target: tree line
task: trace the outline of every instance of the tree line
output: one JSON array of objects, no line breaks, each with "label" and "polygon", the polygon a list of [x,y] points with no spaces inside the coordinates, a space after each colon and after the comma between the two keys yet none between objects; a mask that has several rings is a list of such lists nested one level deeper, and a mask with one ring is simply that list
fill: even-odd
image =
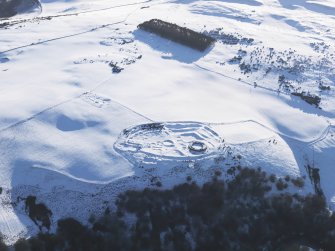
[{"label": "tree line", "polygon": [[[221,172],[216,172],[212,180],[202,185],[192,181],[192,177],[188,177],[184,184],[178,185],[171,189],[146,189],[139,191],[128,191],[119,195],[115,203],[115,210],[106,209],[104,215],[98,217],[91,215],[87,226],[72,218],[63,219],[58,221],[56,233],[41,233],[31,238],[19,240],[14,246],[14,251],[108,251],[112,250],[123,251],[143,250],[148,251],[201,251],[205,250],[218,251],[228,250],[243,251],[267,250],[271,251],[282,250],[303,250],[298,247],[304,245],[319,250],[335,250],[335,216],[327,207],[324,197],[317,194],[301,195],[299,191],[303,188],[305,179],[287,176],[283,178],[268,174],[259,169],[237,167],[235,177],[227,181],[221,179]],[[293,244],[297,249],[289,249]]]},{"label": "tree line", "polygon": [[143,30],[154,33],[160,36],[192,48],[202,51],[206,50],[209,46],[215,42],[215,39],[209,36],[192,30],[185,27],[182,27],[175,24],[166,22],[158,19],[152,19],[141,24],[137,27]]}]

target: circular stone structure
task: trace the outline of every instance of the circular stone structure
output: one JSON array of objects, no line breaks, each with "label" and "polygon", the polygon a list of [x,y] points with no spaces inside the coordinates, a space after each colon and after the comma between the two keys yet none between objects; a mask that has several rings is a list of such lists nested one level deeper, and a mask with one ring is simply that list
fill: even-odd
[{"label": "circular stone structure", "polygon": [[207,147],[205,143],[197,141],[194,141],[193,143],[192,141],[188,147],[191,152],[195,152],[202,153],[206,151],[207,149]]},{"label": "circular stone structure", "polygon": [[138,163],[143,162],[155,162],[166,160],[193,160],[203,159],[211,156],[219,151],[223,142],[221,138],[209,125],[195,122],[168,122],[166,123],[152,123],[139,125],[123,130],[114,146],[116,150],[130,161]]}]

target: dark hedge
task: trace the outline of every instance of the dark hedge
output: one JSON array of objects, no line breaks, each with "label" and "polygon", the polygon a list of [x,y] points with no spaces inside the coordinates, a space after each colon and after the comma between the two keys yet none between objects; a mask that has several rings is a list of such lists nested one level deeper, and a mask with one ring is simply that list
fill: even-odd
[{"label": "dark hedge", "polygon": [[207,35],[193,31],[193,30],[170,23],[157,19],[153,19],[138,25],[138,28],[149,32],[154,33],[160,36],[184,45],[200,51],[204,51],[212,44],[217,40]]}]

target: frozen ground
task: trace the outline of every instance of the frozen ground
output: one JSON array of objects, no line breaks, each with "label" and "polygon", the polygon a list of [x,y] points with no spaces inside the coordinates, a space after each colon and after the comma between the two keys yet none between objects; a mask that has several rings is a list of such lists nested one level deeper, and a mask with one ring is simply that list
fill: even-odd
[{"label": "frozen ground", "polygon": [[[335,28],[335,4],[330,0],[317,1],[297,0],[225,0],[221,1],[165,0],[133,0],[59,1],[41,0],[42,12],[35,11],[0,20],[0,183],[3,191],[0,197],[0,230],[9,244],[19,237],[36,233],[38,229],[24,212],[23,203],[16,198],[33,194],[53,211],[53,222],[62,217],[73,216],[85,221],[91,213],[100,213],[108,206],[112,198],[125,189],[153,186],[160,182],[166,187],[182,182],[190,175],[200,182],[208,180],[218,168],[224,173],[231,167],[238,165],[259,166],[278,175],[306,176],[306,189],[301,193],[313,191],[313,185],[309,177],[308,166],[319,168],[321,187],[331,208],[335,206],[335,175],[333,170],[335,159],[335,130],[333,125],[335,114],[334,82]],[[202,53],[138,30],[136,25],[153,18],[158,18],[215,36],[218,40],[213,47]],[[300,92],[321,97],[321,101],[318,108],[289,93]],[[207,148],[205,152],[191,152],[188,146],[195,141],[204,143]],[[162,127],[149,128],[154,123]]]}]

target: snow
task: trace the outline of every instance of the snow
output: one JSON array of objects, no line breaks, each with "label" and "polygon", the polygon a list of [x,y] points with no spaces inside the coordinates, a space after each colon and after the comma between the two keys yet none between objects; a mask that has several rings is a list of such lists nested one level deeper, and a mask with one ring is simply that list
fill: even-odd
[{"label": "snow", "polygon": [[[190,175],[200,183],[209,179],[217,169],[237,165],[260,167],[267,171],[278,175],[306,176],[305,193],[313,191],[305,166],[311,164],[320,169],[321,186],[330,207],[334,210],[335,200],[334,173],[332,169],[335,153],[335,101],[334,97],[335,7],[331,0],[316,1],[288,0],[195,1],[163,0],[141,1],[132,0],[60,1],[41,1],[42,12],[23,14],[0,20],[0,183],[4,190],[1,195],[0,228],[8,244],[20,237],[34,234],[39,230],[25,214],[22,202],[12,205],[18,198],[34,194],[53,211],[53,222],[62,217],[74,216],[85,222],[91,213],[101,213],[104,209],[103,201],[111,201],[119,192],[151,186],[160,180],[164,187],[170,187],[185,180]],[[154,17],[217,36],[215,45],[202,53],[137,29],[137,25]],[[321,96],[320,108],[289,94],[293,91],[304,91]],[[207,150],[200,153],[191,152],[188,145],[198,140],[207,146]],[[255,65],[255,69],[245,74],[239,68],[241,62]],[[147,130],[145,125],[163,124],[163,130]],[[272,58],[285,58],[289,64],[271,63]],[[282,74],[287,82],[280,86],[278,80]],[[228,43],[229,34],[235,38],[235,43]],[[239,56],[241,61],[233,63],[231,59]],[[329,88],[320,89],[320,83]],[[117,74],[114,67],[121,71]]]}]

